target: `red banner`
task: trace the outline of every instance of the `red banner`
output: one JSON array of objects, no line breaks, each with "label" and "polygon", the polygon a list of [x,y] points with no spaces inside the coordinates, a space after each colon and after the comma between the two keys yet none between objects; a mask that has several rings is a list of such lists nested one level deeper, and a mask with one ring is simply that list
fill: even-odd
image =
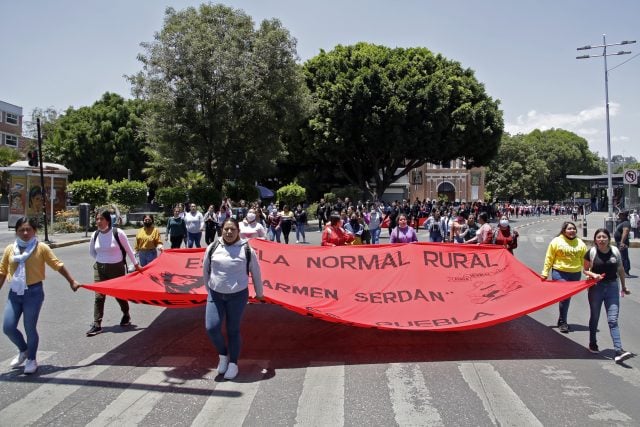
[{"label": "red banner", "polygon": [[[392,329],[447,331],[485,327],[519,317],[564,299],[589,287],[592,281],[566,282],[546,282],[502,247],[487,245],[463,245],[424,243],[327,247],[279,244],[261,240],[252,240],[251,244],[258,254],[266,300],[293,311],[330,321],[365,327]],[[178,249],[166,251],[140,273],[134,273],[119,279],[84,285],[88,289],[134,302],[169,307],[192,307],[206,302],[207,292],[202,279],[202,260],[204,249]]]}]

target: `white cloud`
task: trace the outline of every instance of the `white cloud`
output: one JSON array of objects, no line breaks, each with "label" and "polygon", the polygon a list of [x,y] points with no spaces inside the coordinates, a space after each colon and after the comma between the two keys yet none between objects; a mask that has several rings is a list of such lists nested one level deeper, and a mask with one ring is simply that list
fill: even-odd
[{"label": "white cloud", "polygon": [[[535,129],[546,130],[553,128],[559,128],[571,131],[584,136],[591,136],[601,132],[598,128],[593,127],[597,121],[600,129],[604,128],[605,112],[604,106],[596,106],[591,108],[574,113],[550,113],[548,112],[540,113],[534,110],[529,111],[526,115],[521,115],[517,117],[515,123],[505,123],[505,130],[511,134],[528,133]],[[610,103],[610,116],[615,116],[620,109],[620,105],[616,103]]]}]

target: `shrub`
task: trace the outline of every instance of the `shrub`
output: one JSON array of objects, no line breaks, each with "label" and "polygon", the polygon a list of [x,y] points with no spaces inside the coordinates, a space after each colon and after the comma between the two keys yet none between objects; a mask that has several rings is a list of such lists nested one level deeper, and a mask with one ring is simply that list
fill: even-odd
[{"label": "shrub", "polygon": [[164,187],[157,190],[156,193],[156,198],[159,203],[164,206],[165,210],[171,210],[176,204],[184,202],[187,196],[185,188],[181,187]]},{"label": "shrub", "polygon": [[109,201],[124,207],[128,210],[135,206],[145,203],[147,195],[147,186],[144,182],[138,181],[131,181],[124,179],[121,181],[113,181],[109,187]]},{"label": "shrub", "polygon": [[74,202],[79,203],[88,203],[93,207],[106,204],[108,199],[108,184],[106,180],[99,178],[95,178],[93,179],[86,179],[72,182],[68,187],[68,191],[72,193]]},{"label": "shrub", "polygon": [[294,182],[278,189],[276,193],[277,199],[281,205],[286,204],[293,209],[298,203],[303,203],[306,199],[306,189]]}]

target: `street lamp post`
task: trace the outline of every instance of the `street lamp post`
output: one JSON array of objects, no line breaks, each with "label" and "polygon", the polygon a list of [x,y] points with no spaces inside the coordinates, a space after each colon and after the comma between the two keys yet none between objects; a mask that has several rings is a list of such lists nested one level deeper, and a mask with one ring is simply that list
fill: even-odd
[{"label": "street lamp post", "polygon": [[593,48],[603,48],[602,54],[596,55],[587,55],[577,56],[576,59],[586,59],[590,58],[603,57],[604,61],[605,89],[606,121],[607,160],[607,168],[608,186],[607,190],[608,196],[608,216],[606,222],[606,226],[609,231],[613,231],[614,218],[613,217],[613,186],[612,181],[611,158],[610,129],[609,106],[608,83],[608,75],[609,71],[607,65],[607,56],[621,55],[630,54],[630,51],[619,51],[615,53],[607,53],[607,47],[614,46],[632,44],[636,42],[635,40],[626,40],[621,42],[609,44],[606,43],[606,34],[603,34],[603,45],[587,45],[576,49],[579,50],[589,50]]}]

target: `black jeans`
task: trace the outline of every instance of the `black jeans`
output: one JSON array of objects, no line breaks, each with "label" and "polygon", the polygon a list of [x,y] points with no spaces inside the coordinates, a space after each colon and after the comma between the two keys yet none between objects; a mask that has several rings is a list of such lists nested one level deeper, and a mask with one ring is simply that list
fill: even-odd
[{"label": "black jeans", "polygon": [[[123,276],[126,274],[126,263],[123,261],[113,264],[99,263],[94,263],[94,282],[99,282]],[[104,313],[104,308],[106,295],[96,292],[94,302],[94,324],[101,325]],[[128,301],[116,298],[117,301],[124,315],[129,315],[129,306]]]}]

